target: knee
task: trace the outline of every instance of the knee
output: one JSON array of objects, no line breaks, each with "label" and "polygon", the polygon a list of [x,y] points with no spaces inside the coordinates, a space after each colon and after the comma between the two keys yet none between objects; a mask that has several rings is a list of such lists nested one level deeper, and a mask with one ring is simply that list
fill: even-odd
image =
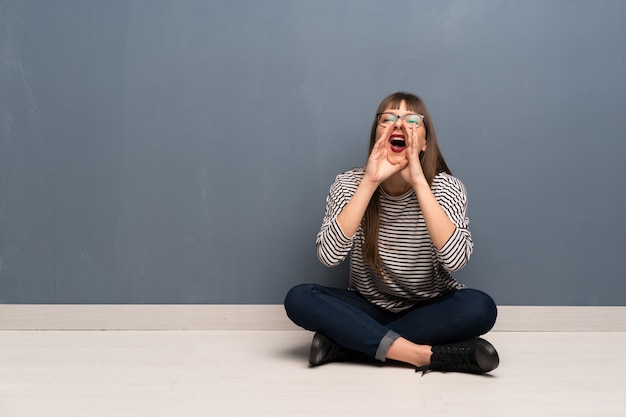
[{"label": "knee", "polygon": [[315,284],[300,284],[290,289],[285,297],[284,304],[285,312],[290,320],[299,326],[309,330],[313,330],[312,324],[310,320],[311,311],[315,308],[315,299],[314,301],[317,285]]},{"label": "knee", "polygon": [[482,334],[489,332],[495,324],[497,317],[497,306],[495,302],[492,297],[485,293],[482,293],[483,296],[479,305],[480,313],[479,317],[481,318],[482,330]]},{"label": "knee", "polygon": [[285,297],[284,304],[285,309],[288,315],[291,316],[291,313],[295,312],[302,308],[306,304],[306,300],[312,292],[312,288],[314,287],[314,284],[299,284],[289,290]]},{"label": "knee", "polygon": [[479,290],[468,289],[467,291],[471,291],[473,300],[471,309],[473,313],[475,324],[479,330],[480,334],[484,334],[490,331],[495,324],[497,317],[497,305],[491,296]]}]

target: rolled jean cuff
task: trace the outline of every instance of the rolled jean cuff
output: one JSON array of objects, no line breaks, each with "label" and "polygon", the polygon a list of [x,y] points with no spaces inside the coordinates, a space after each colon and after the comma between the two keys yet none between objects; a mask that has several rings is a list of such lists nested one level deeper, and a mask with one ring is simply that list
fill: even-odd
[{"label": "rolled jean cuff", "polygon": [[390,347],[394,341],[400,337],[400,335],[392,330],[389,330],[382,339],[379,344],[375,355],[375,359],[382,362],[385,362],[387,352]]}]

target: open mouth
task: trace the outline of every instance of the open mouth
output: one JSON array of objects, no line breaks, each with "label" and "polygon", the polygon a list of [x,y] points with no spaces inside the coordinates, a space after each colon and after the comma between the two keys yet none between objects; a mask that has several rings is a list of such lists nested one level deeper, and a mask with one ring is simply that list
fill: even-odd
[{"label": "open mouth", "polygon": [[398,135],[391,135],[390,140],[391,148],[393,152],[402,152],[406,147],[406,142],[404,136]]}]

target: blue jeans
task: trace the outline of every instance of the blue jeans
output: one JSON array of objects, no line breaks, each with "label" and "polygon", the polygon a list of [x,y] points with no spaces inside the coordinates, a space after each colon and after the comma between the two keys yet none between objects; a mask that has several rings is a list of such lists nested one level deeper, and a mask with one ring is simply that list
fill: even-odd
[{"label": "blue jeans", "polygon": [[340,345],[365,354],[380,361],[385,361],[387,350],[399,336],[418,344],[435,345],[466,340],[487,333],[495,324],[497,308],[492,298],[483,292],[473,289],[455,290],[436,298],[419,304],[407,310],[398,313],[390,312],[371,303],[355,291],[326,287],[314,284],[302,284],[290,289],[284,303],[287,315],[294,323],[308,330],[321,332]]}]

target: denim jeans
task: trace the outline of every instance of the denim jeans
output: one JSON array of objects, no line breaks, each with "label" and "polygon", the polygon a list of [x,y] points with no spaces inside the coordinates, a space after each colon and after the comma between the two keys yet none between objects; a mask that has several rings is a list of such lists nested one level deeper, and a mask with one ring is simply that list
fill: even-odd
[{"label": "denim jeans", "polygon": [[497,309],[493,299],[483,292],[473,289],[455,290],[434,299],[419,304],[407,310],[398,313],[390,312],[371,303],[355,291],[326,287],[314,284],[302,284],[290,289],[284,303],[287,315],[294,323],[308,330],[321,332],[340,345],[365,354],[380,361],[385,361],[387,350],[399,336],[418,344],[434,345],[462,341],[487,333],[495,324]]}]

